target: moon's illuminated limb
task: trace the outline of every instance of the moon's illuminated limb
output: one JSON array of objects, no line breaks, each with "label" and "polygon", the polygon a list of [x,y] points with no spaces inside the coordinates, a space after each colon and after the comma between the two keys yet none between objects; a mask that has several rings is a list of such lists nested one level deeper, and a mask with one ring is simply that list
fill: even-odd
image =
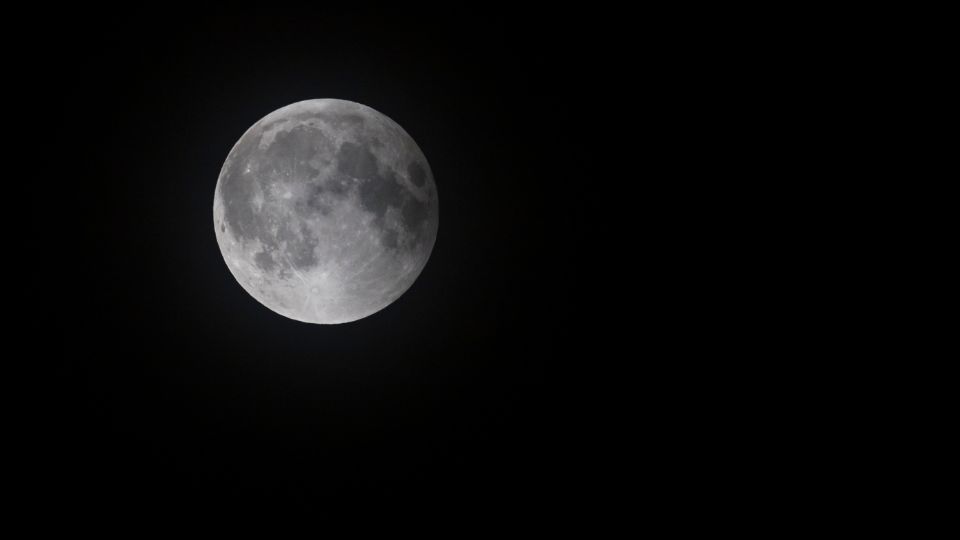
[{"label": "moon's illuminated limb", "polygon": [[230,271],[246,291],[270,309],[294,320],[325,324],[349,322],[371,315],[389,305],[409,288],[425,266],[435,242],[438,225],[438,198],[430,166],[414,141],[398,124],[371,108],[349,101],[325,99],[299,102],[274,111],[253,125],[233,147],[220,173],[214,197],[214,219],[219,246]]}]

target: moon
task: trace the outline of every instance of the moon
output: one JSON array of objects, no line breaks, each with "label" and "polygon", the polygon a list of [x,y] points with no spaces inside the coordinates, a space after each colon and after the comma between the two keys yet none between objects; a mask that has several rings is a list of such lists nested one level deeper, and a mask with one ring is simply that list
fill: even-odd
[{"label": "moon", "polygon": [[339,99],[316,99],[294,103],[271,112],[248,129],[230,151],[220,173],[214,195],[214,223],[218,245],[229,270],[246,292],[266,307],[290,319],[314,324],[336,324],[356,321],[384,309],[409,289],[426,265],[435,243],[438,229],[438,197],[433,175],[425,156],[409,134],[387,116],[365,105]]}]

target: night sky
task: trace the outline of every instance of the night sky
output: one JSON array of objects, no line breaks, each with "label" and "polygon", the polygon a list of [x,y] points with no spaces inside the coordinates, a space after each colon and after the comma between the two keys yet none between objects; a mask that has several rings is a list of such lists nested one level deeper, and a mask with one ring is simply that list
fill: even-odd
[{"label": "night sky", "polygon": [[[275,507],[323,517],[534,521],[564,509],[601,455],[587,431],[590,370],[607,352],[593,330],[612,314],[592,305],[598,295],[609,301],[609,283],[636,273],[631,257],[604,252],[592,238],[606,235],[590,214],[601,203],[620,213],[636,212],[596,170],[629,157],[604,148],[619,115],[601,73],[612,55],[573,14],[455,11],[439,13],[378,12],[354,13],[328,7],[288,14],[277,9],[249,15],[139,11],[64,17],[58,52],[49,58],[60,113],[69,114],[74,177],[61,180],[70,210],[75,283],[63,298],[78,309],[57,339],[64,352],[56,360],[44,478],[47,504],[83,515],[93,508],[129,513],[254,512]],[[430,261],[414,285],[390,307],[352,324],[326,326],[298,323],[271,312],[243,291],[223,262],[214,234],[212,208],[218,173],[234,142],[258,119],[283,105],[312,98],[339,98],[363,103],[391,117],[415,138],[433,170],[440,201],[440,231]],[[636,168],[628,158],[623,181],[632,181]]]}]

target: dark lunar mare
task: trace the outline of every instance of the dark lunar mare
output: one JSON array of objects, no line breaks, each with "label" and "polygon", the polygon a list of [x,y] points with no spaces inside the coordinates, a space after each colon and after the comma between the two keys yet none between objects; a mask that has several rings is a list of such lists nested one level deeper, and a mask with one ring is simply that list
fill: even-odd
[{"label": "dark lunar mare", "polygon": [[[365,147],[349,141],[342,144],[337,154],[337,167],[340,172],[362,181],[359,192],[361,205],[376,216],[377,226],[384,227],[384,217],[389,207],[400,209],[405,227],[413,239],[414,245],[419,242],[422,227],[428,215],[427,205],[415,198],[412,193],[400,184],[396,172],[391,167],[381,166],[374,154]],[[418,162],[412,162],[408,168],[412,183],[421,187],[425,182],[426,174],[424,166]],[[386,247],[396,247],[397,231],[385,230],[383,240]]]},{"label": "dark lunar mare", "polygon": [[274,174],[289,174],[291,178],[299,179],[304,178],[315,178],[318,174],[320,169],[311,163],[311,158],[322,151],[321,141],[326,139],[322,132],[309,126],[299,125],[291,130],[277,133],[272,143],[264,152],[261,162],[274,168]]},{"label": "dark lunar mare", "polygon": [[426,171],[421,163],[415,161],[408,164],[408,173],[411,179],[412,183],[418,187],[422,187],[425,183],[426,179]]}]

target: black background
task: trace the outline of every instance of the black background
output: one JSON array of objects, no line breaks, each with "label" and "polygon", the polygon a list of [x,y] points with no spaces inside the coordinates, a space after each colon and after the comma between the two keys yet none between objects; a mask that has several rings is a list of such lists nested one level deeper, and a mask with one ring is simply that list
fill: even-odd
[{"label": "black background", "polygon": [[[640,272],[632,257],[599,248],[608,233],[595,217],[598,205],[628,217],[639,211],[604,181],[606,166],[627,162],[619,182],[633,182],[630,152],[632,127],[614,98],[622,89],[609,76],[632,68],[611,41],[626,35],[572,13],[459,10],[423,13],[395,10],[359,13],[326,7],[288,13],[275,10],[240,15],[167,13],[144,9],[119,15],[83,13],[59,22],[43,76],[57,109],[71,120],[55,128],[69,151],[61,155],[74,173],[60,180],[73,260],[62,302],[77,308],[61,331],[44,457],[45,501],[64,509],[112,508],[128,512],[262,511],[272,506],[322,516],[536,520],[597,494],[583,489],[609,456],[596,434],[589,404],[603,392],[590,388],[601,360],[615,354],[596,333],[616,315],[599,307],[613,300],[609,284]],[[239,287],[222,260],[213,231],[212,198],[219,171],[233,143],[260,117],[291,102],[324,96],[371,105],[403,126],[419,144],[433,169],[440,200],[440,230],[430,261],[413,287],[389,308],[350,325],[318,326],[288,320],[260,305]]]},{"label": "black background", "polygon": [[[10,460],[31,489],[13,494],[41,511],[35,523],[143,517],[141,525],[222,513],[236,523],[277,510],[325,522],[339,518],[379,524],[449,522],[463,529],[486,523],[567,526],[582,517],[592,529],[619,515],[645,527],[659,519],[668,526],[764,525],[764,519],[806,524],[824,507],[847,509],[863,466],[869,488],[887,480],[865,461],[880,446],[848,447],[872,402],[850,392],[864,384],[859,367],[846,379],[841,357],[863,350],[860,335],[848,331],[856,315],[831,296],[852,240],[863,234],[851,197],[835,191],[862,162],[835,169],[832,156],[846,152],[858,118],[848,111],[878,85],[850,86],[851,59],[867,55],[870,43],[844,30],[839,48],[817,29],[836,17],[681,6],[671,12],[609,10],[597,5],[542,9],[501,6],[355,11],[339,6],[261,6],[206,13],[151,7],[97,11],[44,6],[36,19],[12,13],[3,32],[11,76],[4,89],[29,95],[7,99],[8,130],[17,145],[5,157],[8,190],[9,240],[25,240],[35,252],[8,245],[12,287],[35,311],[25,347],[8,347],[8,366],[37,365],[50,371],[11,412],[28,425],[27,460]],[[237,285],[219,254],[213,229],[212,198],[219,169],[233,144],[256,119],[294,101],[324,97],[354,100],[386,113],[412,135],[430,162],[440,197],[440,228],[431,260],[412,288],[387,309],[355,323],[329,328],[286,320],[260,305]],[[24,275],[40,282],[20,288]]]}]

